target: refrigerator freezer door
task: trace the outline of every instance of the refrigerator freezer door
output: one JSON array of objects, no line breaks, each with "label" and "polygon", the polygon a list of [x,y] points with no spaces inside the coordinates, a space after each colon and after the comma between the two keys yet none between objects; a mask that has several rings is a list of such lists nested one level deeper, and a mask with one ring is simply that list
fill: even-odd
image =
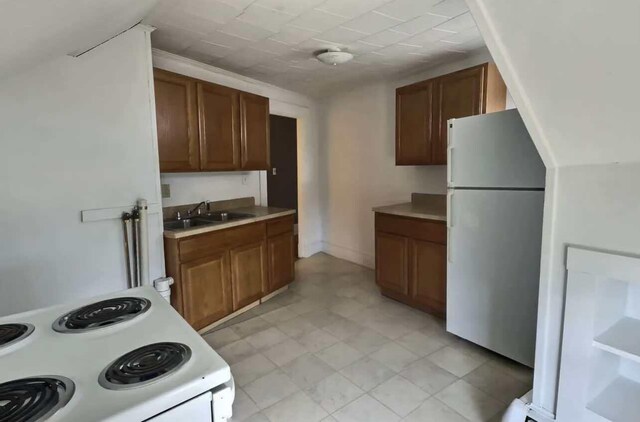
[{"label": "refrigerator freezer door", "polygon": [[449,187],[504,188],[543,188],[545,184],[545,167],[517,110],[510,110],[501,112],[450,120],[448,132],[448,152],[449,156],[448,183]]},{"label": "refrigerator freezer door", "polygon": [[450,190],[451,218],[449,225],[449,254],[447,268],[447,330],[452,333],[528,366],[533,366],[534,358],[544,194],[543,191],[467,190]]}]

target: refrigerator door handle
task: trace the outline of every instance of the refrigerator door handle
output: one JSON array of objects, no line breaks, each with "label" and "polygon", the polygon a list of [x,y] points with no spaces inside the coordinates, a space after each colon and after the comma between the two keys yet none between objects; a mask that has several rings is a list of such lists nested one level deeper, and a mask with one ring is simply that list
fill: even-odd
[{"label": "refrigerator door handle", "polygon": [[453,225],[453,211],[452,213],[453,197],[454,193],[452,189],[447,192],[446,216],[447,220],[446,222],[447,226],[447,260],[449,263],[453,262],[452,258],[451,239],[451,232]]},{"label": "refrigerator door handle", "polygon": [[451,238],[451,228],[447,228],[447,261],[450,263],[454,262],[453,261],[452,257]]},{"label": "refrigerator door handle", "polygon": [[447,124],[447,183],[449,186],[453,186],[453,158],[452,160],[453,152],[453,120],[455,119],[450,119]]}]

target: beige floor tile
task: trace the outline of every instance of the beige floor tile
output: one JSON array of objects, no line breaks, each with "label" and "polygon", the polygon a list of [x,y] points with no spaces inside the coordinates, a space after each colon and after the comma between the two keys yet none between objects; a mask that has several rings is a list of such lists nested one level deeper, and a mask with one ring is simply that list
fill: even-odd
[{"label": "beige floor tile", "polygon": [[324,329],[328,332],[341,340],[345,340],[358,334],[363,330],[362,326],[346,318],[342,318],[342,319],[335,322],[324,327]]},{"label": "beige floor tile", "polygon": [[291,304],[287,306],[287,309],[294,313],[298,315],[302,315],[306,314],[323,309],[322,303],[309,299],[302,299],[298,301]]},{"label": "beige floor tile", "polygon": [[269,348],[286,340],[288,337],[275,327],[271,327],[267,329],[253,334],[245,338],[245,341],[252,345],[255,349],[259,350],[263,350]]},{"label": "beige floor tile", "polygon": [[446,345],[434,338],[425,335],[417,331],[414,331],[396,340],[396,342],[417,355],[423,357],[428,355],[444,347]]},{"label": "beige floor tile", "polygon": [[336,412],[332,415],[340,422],[395,422],[401,420],[398,416],[379,402],[367,394],[365,394]]},{"label": "beige floor tile", "polygon": [[271,361],[261,354],[256,354],[231,366],[231,371],[236,384],[240,386],[243,386],[267,374],[275,369],[276,367]]},{"label": "beige floor tile", "polygon": [[297,338],[297,341],[310,352],[314,353],[315,352],[319,351],[339,342],[340,340],[328,332],[321,329],[316,329],[305,334]]},{"label": "beige floor tile", "polygon": [[403,420],[403,422],[468,422],[468,420],[459,414],[436,398],[432,397],[427,400]]},{"label": "beige floor tile", "polygon": [[270,373],[250,383],[243,387],[244,390],[260,409],[264,409],[276,403],[286,397],[300,390],[281,370],[275,370]]},{"label": "beige floor tile", "polygon": [[250,319],[234,325],[230,327],[236,334],[243,338],[245,337],[267,329],[272,326],[271,324],[259,317],[254,317]]},{"label": "beige floor tile", "polygon": [[381,384],[369,392],[372,396],[400,416],[404,417],[408,415],[424,402],[430,395],[412,383],[408,380],[398,375]]},{"label": "beige floor tile", "polygon": [[244,340],[238,340],[223,347],[216,350],[219,355],[228,363],[226,364],[232,365],[258,353],[249,343]]},{"label": "beige floor tile", "polygon": [[334,369],[339,370],[348,365],[363,357],[363,354],[354,348],[342,342],[339,342],[327,348],[315,353],[315,355],[321,359]]},{"label": "beige floor tile", "polygon": [[280,366],[282,366],[290,362],[296,358],[308,352],[300,343],[292,339],[288,339],[262,352],[268,359]]},{"label": "beige floor tile", "polygon": [[368,328],[364,328],[354,336],[345,339],[345,343],[353,347],[366,355],[375,352],[381,348],[381,347],[389,342],[388,338]]},{"label": "beige floor tile", "polygon": [[291,379],[295,384],[304,389],[312,386],[321,380],[336,372],[336,371],[323,361],[312,354],[305,354],[283,366],[282,369]]},{"label": "beige floor tile", "polygon": [[289,337],[295,339],[304,335],[312,331],[316,330],[316,327],[306,320],[297,316],[296,318],[290,320],[276,325],[277,328]]},{"label": "beige floor tile", "polygon": [[287,397],[263,411],[271,422],[291,422],[295,421],[316,422],[328,416],[327,412],[312,400],[303,392],[300,391]]},{"label": "beige floor tile", "polygon": [[[270,422],[268,418],[261,412],[257,412],[242,422]],[[235,416],[228,422],[236,422],[236,420]]]},{"label": "beige floor tile", "polygon": [[306,390],[305,391],[310,397],[328,412],[332,413],[364,394],[363,390],[355,385],[342,375],[338,373],[334,373]]},{"label": "beige floor tile", "polygon": [[273,324],[281,323],[292,319],[298,316],[287,308],[289,307],[283,307],[261,315],[261,318]]},{"label": "beige floor tile", "polygon": [[340,298],[334,302],[334,303],[329,309],[333,312],[343,317],[347,318],[352,315],[358,312],[365,307],[364,305],[355,300],[347,298]]},{"label": "beige floor tile", "polygon": [[260,410],[258,408],[251,398],[240,388],[236,388],[235,398],[233,404],[233,422],[239,422],[247,420],[251,416]]},{"label": "beige floor tile", "polygon": [[366,356],[339,371],[356,385],[365,391],[369,391],[370,390],[394,376],[395,372],[383,364]]},{"label": "beige floor tile", "polygon": [[473,422],[484,422],[489,420],[505,407],[504,404],[463,380],[460,380],[436,394],[435,397],[466,418]]},{"label": "beige floor tile", "polygon": [[408,379],[428,393],[431,394],[435,394],[459,379],[456,376],[436,365],[427,359],[423,358],[407,366],[401,373],[401,375]]},{"label": "beige floor tile", "polygon": [[480,366],[483,362],[450,346],[447,346],[435,352],[427,357],[430,361],[459,377],[462,377]]},{"label": "beige floor tile", "polygon": [[534,385],[533,384],[533,369],[530,368],[511,360],[500,356],[496,356],[489,363],[489,364],[504,371],[508,373],[513,377],[525,383],[530,386]]},{"label": "beige floor tile", "polygon": [[370,355],[371,358],[380,362],[397,372],[402,371],[407,366],[420,358],[418,356],[394,342],[392,342],[385,345],[375,352]]},{"label": "beige floor tile", "polygon": [[516,397],[520,397],[530,390],[530,386],[523,382],[513,377],[503,370],[489,364],[485,364],[463,377],[467,382],[506,404],[508,404]]},{"label": "beige floor tile", "polygon": [[215,349],[220,348],[241,339],[241,337],[234,332],[231,328],[228,327],[226,328],[204,334],[203,337],[210,346]]},{"label": "beige floor tile", "polygon": [[322,328],[326,326],[343,320],[344,319],[340,316],[331,312],[327,309],[322,309],[303,314],[302,317],[312,324],[318,328]]}]

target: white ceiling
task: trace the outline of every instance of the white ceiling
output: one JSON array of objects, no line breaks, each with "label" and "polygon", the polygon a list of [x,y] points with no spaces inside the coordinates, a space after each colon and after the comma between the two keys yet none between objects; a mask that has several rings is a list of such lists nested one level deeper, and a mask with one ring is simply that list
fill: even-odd
[{"label": "white ceiling", "polygon": [[[158,28],[152,35],[152,45],[157,48],[303,93],[318,94],[344,84],[377,78],[397,77],[457,59],[485,45],[464,0],[161,0],[145,22]],[[330,47],[341,47],[355,54],[353,62],[334,67],[323,64],[314,59],[313,52]]]}]

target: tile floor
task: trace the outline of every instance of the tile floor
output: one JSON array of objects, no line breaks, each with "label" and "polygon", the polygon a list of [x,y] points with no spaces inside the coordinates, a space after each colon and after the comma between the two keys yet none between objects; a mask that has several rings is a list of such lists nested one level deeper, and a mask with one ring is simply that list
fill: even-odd
[{"label": "tile floor", "polygon": [[233,422],[246,421],[296,422],[333,421],[346,422],[383,421],[441,422],[500,421],[502,413],[511,400],[526,393],[532,386],[532,371],[524,367],[447,333],[443,321],[381,296],[375,284],[373,271],[323,254],[319,254],[297,262],[297,279],[287,291],[203,336],[230,365],[237,385]]}]

